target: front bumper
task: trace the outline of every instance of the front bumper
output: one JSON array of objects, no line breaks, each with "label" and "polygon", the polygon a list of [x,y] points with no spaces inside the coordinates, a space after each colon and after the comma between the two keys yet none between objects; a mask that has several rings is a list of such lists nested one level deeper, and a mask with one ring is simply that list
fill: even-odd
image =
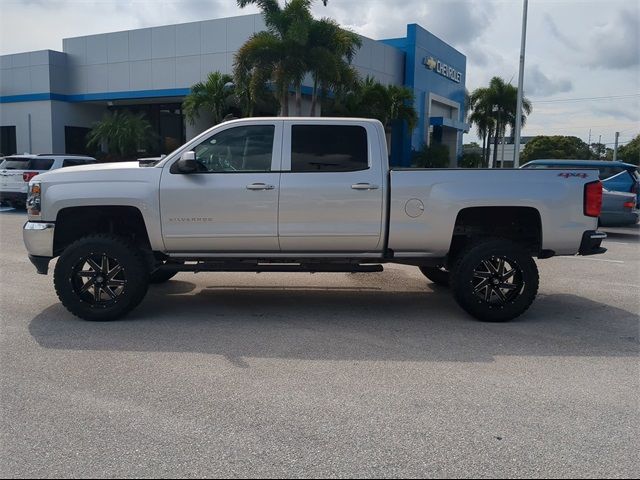
[{"label": "front bumper", "polygon": [[602,241],[607,237],[606,233],[602,232],[594,231],[585,231],[583,235],[582,240],[578,254],[585,256],[605,253],[608,249],[601,247]]},{"label": "front bumper", "polygon": [[23,239],[26,248],[30,256],[49,257],[53,257],[53,248],[55,224],[48,222],[35,222],[27,221],[23,228]]}]

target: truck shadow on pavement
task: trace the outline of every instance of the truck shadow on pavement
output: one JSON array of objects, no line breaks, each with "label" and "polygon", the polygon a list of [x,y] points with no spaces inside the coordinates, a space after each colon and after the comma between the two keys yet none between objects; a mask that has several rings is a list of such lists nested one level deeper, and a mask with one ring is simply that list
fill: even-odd
[{"label": "truck shadow on pavement", "polygon": [[403,292],[382,291],[374,288],[274,287],[210,287],[193,294],[195,286],[188,282],[174,281],[151,290],[142,305],[123,320],[104,323],[85,322],[71,315],[59,303],[48,307],[30,322],[29,331],[41,347],[52,349],[141,352],[178,352],[221,355],[238,367],[249,368],[250,358],[274,358],[307,360],[492,362],[497,356],[586,356],[625,357],[639,355],[638,335],[639,317],[630,312],[574,295],[541,295],[527,313],[515,321],[499,324],[477,322],[460,310],[446,289]]}]

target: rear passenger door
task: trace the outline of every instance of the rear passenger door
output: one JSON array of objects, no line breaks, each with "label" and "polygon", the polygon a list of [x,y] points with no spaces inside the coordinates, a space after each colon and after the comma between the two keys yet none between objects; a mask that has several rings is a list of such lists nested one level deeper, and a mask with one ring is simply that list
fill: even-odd
[{"label": "rear passenger door", "polygon": [[281,176],[278,223],[280,248],[284,252],[375,252],[381,243],[384,181],[381,158],[375,154],[380,149],[374,125],[346,121],[329,125],[321,122],[285,120],[283,143],[283,171]]}]

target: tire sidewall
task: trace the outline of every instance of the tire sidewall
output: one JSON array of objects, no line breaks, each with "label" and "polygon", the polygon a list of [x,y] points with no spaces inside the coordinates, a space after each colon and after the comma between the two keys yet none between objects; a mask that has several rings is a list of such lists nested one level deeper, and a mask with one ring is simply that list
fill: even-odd
[{"label": "tire sidewall", "polygon": [[[480,320],[490,322],[501,322],[508,321],[524,313],[529,307],[537,295],[539,280],[538,270],[534,260],[526,250],[512,242],[505,240],[488,240],[472,247],[460,256],[452,273],[452,286],[455,298],[461,307],[473,316]],[[477,297],[473,292],[473,273],[482,260],[487,260],[493,256],[503,257],[520,269],[524,285],[520,294],[515,300],[505,305],[490,305]]]},{"label": "tire sidewall", "polygon": [[[109,321],[119,318],[127,313],[141,302],[148,288],[149,274],[145,264],[136,248],[118,237],[104,236],[97,235],[81,239],[67,247],[56,263],[54,274],[54,283],[58,296],[63,304],[71,313],[86,320],[95,321]],[[75,292],[72,283],[73,271],[78,262],[89,255],[103,253],[117,261],[124,268],[127,283],[117,301],[114,305],[106,307],[96,307],[82,300]]]}]

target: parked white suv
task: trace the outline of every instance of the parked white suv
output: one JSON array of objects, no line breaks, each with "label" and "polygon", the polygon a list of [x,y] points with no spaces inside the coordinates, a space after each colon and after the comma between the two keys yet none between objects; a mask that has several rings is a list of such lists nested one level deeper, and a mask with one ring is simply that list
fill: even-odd
[{"label": "parked white suv", "polygon": [[7,204],[18,207],[24,207],[26,202],[29,181],[38,174],[65,167],[95,164],[97,159],[88,156],[68,154],[18,154],[4,157],[0,165],[0,203]]}]

